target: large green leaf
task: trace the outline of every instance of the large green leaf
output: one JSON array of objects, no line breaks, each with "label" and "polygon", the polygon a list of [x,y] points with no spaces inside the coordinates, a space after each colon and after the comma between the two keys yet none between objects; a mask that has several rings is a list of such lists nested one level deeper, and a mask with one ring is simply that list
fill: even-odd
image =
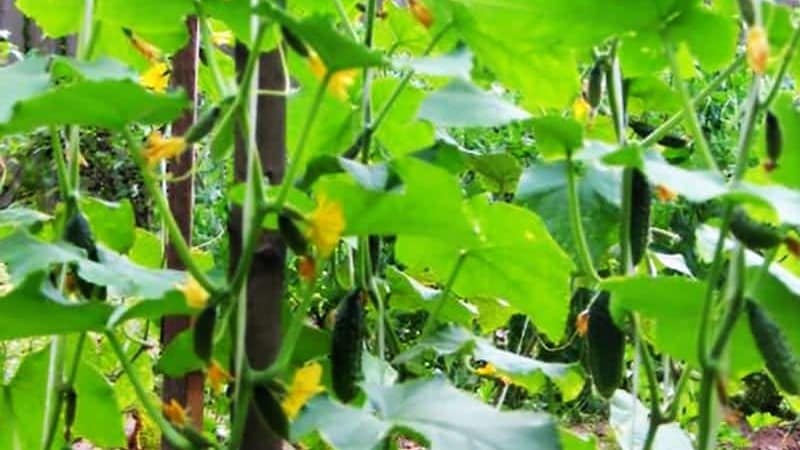
[{"label": "large green leaf", "polygon": [[[48,369],[48,350],[42,350],[30,354],[23,359],[12,379],[6,388],[4,397],[8,407],[4,410],[4,416],[0,418],[2,423],[14,422],[20,447],[9,447],[2,450],[31,449],[40,448],[41,443]],[[63,438],[60,433],[56,433],[54,445],[63,445]]]},{"label": "large green leaf", "polygon": [[[317,119],[313,125],[305,143],[307,148],[304,153],[306,161],[323,154],[334,155],[342,154],[355,142],[361,126],[361,117],[357,109],[343,106],[342,102],[331,95],[325,95],[322,99]],[[312,107],[316,91],[321,83],[313,74],[306,59],[290,54],[289,61],[290,72],[300,85],[300,89],[288,99],[287,114],[287,145],[290,152],[296,152],[299,140]],[[220,153],[214,156],[225,155]]]},{"label": "large green leaf", "polygon": [[85,214],[90,224],[95,239],[117,252],[125,253],[133,246],[135,239],[135,220],[133,208],[131,202],[125,199],[118,203],[113,203],[92,197],[83,197],[80,202],[81,211]]},{"label": "large green leaf", "polygon": [[185,279],[183,273],[172,270],[154,270],[135,265],[126,258],[103,247],[99,247],[100,263],[86,259],[83,250],[66,243],[46,243],[35,238],[22,230],[0,240],[0,254],[7,265],[12,283],[17,283],[25,279],[29,274],[46,270],[55,264],[76,263],[80,276],[95,284],[112,287],[121,295],[157,299],[163,297],[167,292],[175,290],[175,285]]},{"label": "large green leaf", "polygon": [[508,204],[490,204],[482,197],[476,197],[465,204],[475,233],[468,239],[435,239],[423,237],[399,237],[396,248],[397,258],[409,266],[410,272],[432,276],[442,283],[446,280],[460,257],[465,259],[453,286],[454,293],[466,297],[492,297],[504,299],[514,307],[532,317],[537,326],[552,337],[560,336],[564,328],[564,321],[568,311],[569,279],[574,265],[550,235],[541,219],[527,210]]},{"label": "large green leaf", "polygon": [[[426,286],[393,266],[389,266],[386,270],[386,279],[390,286],[391,293],[389,300],[392,311],[403,312],[422,310],[432,311],[440,298],[441,290]],[[443,320],[450,321],[465,325],[470,324],[476,312],[460,301],[447,301],[440,312]]]},{"label": "large green leaf", "polygon": [[[618,228],[621,185],[621,171],[601,165],[593,150],[578,153],[577,158],[583,160],[583,172],[578,181],[578,194],[581,211],[581,218],[593,258],[600,258],[618,239]],[[568,203],[566,164],[562,161],[533,165],[524,171],[520,180],[515,197],[517,202],[537,213],[545,222],[549,230],[558,243],[576,259],[577,253],[573,240]]]},{"label": "large green leaf", "polygon": [[[698,368],[697,344],[701,313],[706,289],[705,283],[687,278],[662,276],[653,277],[609,278],[602,283],[602,287],[611,292],[611,310],[616,321],[620,323],[624,320],[625,312],[639,312],[649,325],[648,333],[657,349],[679,360],[685,361]],[[740,319],[734,330],[729,347],[736,350],[730,353],[730,369],[734,374],[743,375],[757,368],[760,363],[759,358],[745,320]],[[674,331],[681,330],[680,334]]]},{"label": "large green leaf", "polygon": [[85,303],[70,302],[63,298],[48,279],[46,274],[41,272],[32,275],[0,299],[0,340],[15,339],[27,337],[102,329],[113,310],[111,305],[99,302]]},{"label": "large green leaf", "polygon": [[[650,422],[649,417],[649,409],[630,393],[617,389],[610,401],[609,423],[613,429],[616,440],[622,450],[643,450]],[[692,450],[693,446],[690,435],[685,431],[681,429],[679,424],[674,422],[659,424],[651,448],[655,450]]]},{"label": "large green leaf", "polygon": [[[381,146],[385,147],[392,156],[400,156],[429,146],[434,143],[434,131],[430,124],[416,120],[415,115],[425,95],[423,91],[412,86],[408,86],[403,89],[378,129],[375,137]],[[372,88],[373,101],[376,109],[380,109],[388,100],[401,81],[394,78],[383,78],[374,81]]]},{"label": "large green leaf", "polygon": [[30,97],[43,93],[50,85],[50,75],[47,70],[48,58],[32,56],[22,61],[7,67],[0,68],[0,86],[14,86],[13,89],[0,89],[0,124],[7,122],[12,119],[14,112],[13,107],[18,102]]},{"label": "large green leaf", "polygon": [[388,192],[381,192],[366,188],[350,175],[337,175],[325,177],[317,183],[316,190],[341,204],[345,214],[347,235],[415,235],[457,240],[474,238],[473,228],[467,221],[457,180],[447,172],[414,158],[404,158],[391,162],[390,166],[402,181],[402,186]]},{"label": "large green leaf", "polygon": [[116,80],[94,81],[86,80],[60,87],[55,87],[37,95],[18,102],[14,105],[12,117],[0,125],[0,135],[12,133],[29,131],[41,126],[70,124],[102,127],[117,130],[135,122],[146,124],[159,124],[168,122],[180,115],[187,105],[185,93],[156,94],[148,91],[143,87],[130,80]]},{"label": "large green leaf", "polygon": [[565,401],[574,398],[580,391],[583,385],[583,379],[580,368],[577,364],[553,363],[541,361],[497,348],[487,339],[477,337],[465,329],[457,326],[445,326],[435,334],[423,340],[416,346],[400,355],[395,359],[395,363],[402,363],[414,358],[427,350],[432,350],[439,355],[451,355],[458,352],[466,351],[472,354],[475,359],[485,361],[494,365],[497,370],[498,374],[506,376],[515,383],[532,391],[538,391],[543,385],[544,377],[550,378],[561,388]]},{"label": "large green leaf", "polygon": [[418,113],[418,117],[441,127],[487,127],[503,125],[512,122],[529,118],[530,114],[511,103],[492,94],[481,90],[465,80],[456,79],[440,89],[428,95],[422,103]]},{"label": "large green leaf", "polygon": [[85,438],[94,444],[105,448],[118,447],[124,446],[127,442],[123,427],[123,421],[122,412],[111,384],[96,368],[82,361],[78,368],[75,381],[75,389],[77,396],[77,407],[74,428],[74,435]]},{"label": "large green leaf", "polygon": [[556,449],[560,448],[558,433],[554,423],[545,415],[527,412],[501,412],[454,388],[441,378],[429,380],[422,379],[395,386],[384,386],[376,384],[366,384],[364,388],[375,415],[363,410],[341,405],[326,397],[318,397],[311,401],[302,415],[293,427],[293,437],[301,437],[317,430],[335,449],[373,449],[392,427],[404,427],[419,433],[427,439],[431,450],[466,448],[478,450]]}]

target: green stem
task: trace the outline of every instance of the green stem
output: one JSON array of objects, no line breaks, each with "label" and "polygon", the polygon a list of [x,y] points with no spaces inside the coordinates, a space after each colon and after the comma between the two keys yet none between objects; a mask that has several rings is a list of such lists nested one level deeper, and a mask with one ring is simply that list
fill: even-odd
[{"label": "green stem", "polygon": [[738,243],[731,257],[729,268],[726,291],[727,303],[728,303],[726,313],[722,321],[722,325],[717,333],[716,338],[711,348],[710,357],[712,361],[717,362],[722,355],[735,325],[745,304],[744,288],[745,278],[744,248],[742,244]]},{"label": "green stem", "polygon": [[249,412],[249,406],[251,402],[252,392],[250,382],[244,374],[237,377],[243,385],[242,393],[238,396],[234,406],[233,422],[231,428],[231,439],[228,448],[233,449],[240,448],[241,441],[244,436],[245,426],[247,422],[247,416]]},{"label": "green stem", "polygon": [[759,96],[761,76],[755,75],[752,80],[745,111],[745,116],[742,124],[740,128],[740,138],[737,147],[737,156],[735,169],[731,184],[734,185],[742,179],[748,166],[748,156],[756,119],[759,112],[759,105],[758,98]]},{"label": "green stem", "polygon": [[333,0],[334,5],[339,16],[341,22],[343,23],[353,40],[357,40],[358,36],[352,25],[345,9],[341,1],[342,0]]},{"label": "green stem", "polygon": [[289,192],[299,171],[304,159],[304,155],[307,148],[306,142],[319,111],[329,82],[332,74],[327,72],[317,89],[313,102],[298,140],[297,148],[292,156],[292,160],[287,170],[285,178],[273,206],[275,210],[280,211],[288,197]]},{"label": "green stem", "polygon": [[[718,88],[727,79],[742,66],[745,60],[743,56],[739,56],[731,65],[715,77],[691,100],[692,110],[702,101]],[[671,129],[678,125],[684,117],[686,111],[683,109],[674,114],[661,125],[650,133],[647,137],[640,142],[640,146],[646,148],[655,144],[669,133]]]},{"label": "green stem", "polygon": [[767,110],[776,97],[780,89],[784,77],[789,67],[792,60],[798,44],[800,41],[800,27],[794,29],[780,67],[774,78],[773,84],[770,89],[765,100],[762,104],[762,109]]},{"label": "green stem", "polygon": [[689,128],[695,139],[695,144],[701,154],[705,168],[714,170],[718,170],[716,163],[712,154],[708,143],[704,135],[689,92],[688,88],[681,77],[680,72],[679,64],[671,42],[664,36],[664,48],[670,64],[673,80],[676,86],[681,100],[683,104],[684,115],[688,122]]},{"label": "green stem", "polygon": [[57,426],[63,399],[61,393],[63,382],[63,371],[65,347],[65,337],[60,335],[51,337],[50,361],[49,359],[46,394],[44,408],[44,421],[42,429],[47,431],[42,435],[41,449],[48,450],[52,444]]},{"label": "green stem", "polygon": [[648,383],[650,409],[648,429],[642,450],[649,450],[653,445],[658,428],[663,421],[661,410],[661,403],[657,380],[653,361],[641,331],[641,325],[638,317],[634,316],[634,322],[637,335],[640,343],[639,348],[642,363]]},{"label": "green stem", "polygon": [[[74,203],[73,193],[70,184],[68,170],[64,155],[64,149],[57,128],[54,126],[50,126],[51,144],[56,164],[59,189],[69,210],[71,203]],[[69,216],[70,211],[67,212]]]},{"label": "green stem", "polygon": [[141,145],[128,128],[123,131],[125,138],[128,142],[132,158],[139,168],[142,175],[145,190],[153,201],[156,209],[163,219],[171,243],[178,256],[189,272],[202,287],[212,295],[221,291],[199,267],[192,257],[190,249],[170,209],[168,202],[159,186],[154,174],[150,169],[144,158]]},{"label": "green stem", "polygon": [[164,417],[155,405],[151,401],[150,397],[139,379],[135,369],[129,361],[121,344],[112,331],[106,331],[105,335],[112,349],[119,360],[133,387],[138,399],[147,413],[160,429],[167,440],[178,448],[183,449],[188,449],[193,448],[192,444],[173,427]]},{"label": "green stem", "polygon": [[78,38],[78,47],[76,52],[79,60],[86,60],[92,47],[94,23],[94,18],[93,20],[95,5],[94,0],[85,0],[80,32]]},{"label": "green stem", "polygon": [[681,375],[677,382],[674,394],[666,411],[663,417],[665,422],[674,421],[677,417],[680,406],[680,400],[690,378],[691,372],[691,368],[686,367],[681,374]]},{"label": "green stem", "polygon": [[568,198],[569,216],[573,239],[578,255],[578,260],[580,269],[584,275],[590,278],[593,283],[599,281],[599,277],[594,267],[585,234],[582,222],[582,218],[577,190],[578,190],[577,181],[572,155],[568,154],[566,161],[566,170]]},{"label": "green stem", "polygon": [[421,340],[427,337],[435,330],[437,324],[438,318],[453,288],[455,282],[469,254],[467,250],[462,250],[457,259],[445,285],[445,286],[424,325],[421,336]]},{"label": "green stem", "polygon": [[206,62],[211,73],[216,87],[220,94],[223,98],[231,94],[231,88],[222,75],[216,56],[216,50],[213,44],[212,33],[208,21],[207,15],[202,1],[198,0],[194,0],[194,7],[197,18],[201,41],[200,42],[205,55]]}]

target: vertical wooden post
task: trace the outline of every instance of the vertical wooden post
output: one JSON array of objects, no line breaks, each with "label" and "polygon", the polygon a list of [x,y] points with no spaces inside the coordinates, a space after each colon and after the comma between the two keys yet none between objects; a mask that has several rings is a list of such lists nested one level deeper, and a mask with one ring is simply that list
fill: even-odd
[{"label": "vertical wooden post", "polygon": [[[259,240],[249,276],[247,288],[247,303],[246,352],[250,365],[257,369],[265,368],[277,358],[281,342],[281,302],[284,291],[284,276],[286,248],[277,233],[264,233]],[[255,125],[256,141],[265,174],[272,184],[281,183],[284,174],[286,154],[286,97],[261,95],[257,100]],[[248,413],[241,450],[281,450],[282,442],[262,422],[255,410],[251,407]],[[259,56],[258,89],[283,90],[285,82],[281,58],[277,49]],[[230,247],[231,261],[236,263],[241,252],[242,232],[241,208],[233,207],[230,218]],[[236,140],[235,175],[237,182],[246,179],[246,157],[243,147],[244,140],[239,134]],[[247,59],[248,50],[240,43],[236,48],[237,69],[241,71]]]},{"label": "vertical wooden post", "polygon": [[[191,102],[191,109],[172,124],[173,135],[183,135],[196,120],[198,95],[197,90],[197,77],[199,50],[197,17],[192,16],[186,22],[189,32],[189,40],[184,48],[173,57],[172,85],[184,89]],[[203,373],[193,372],[181,378],[164,378],[162,398],[166,402],[175,399],[188,408],[192,421],[197,428],[202,427],[203,409]],[[194,199],[194,176],[189,176],[181,181],[169,184],[167,194],[171,210],[187,242],[191,242],[193,216],[192,212]],[[189,316],[173,316],[162,319],[161,340],[162,347],[166,345],[177,335],[191,326]],[[169,164],[169,172],[176,177],[182,177],[192,170],[195,158],[193,147]],[[167,245],[167,267],[184,270],[183,264],[171,245]],[[167,449],[172,448],[168,443],[164,442],[162,448]]]}]

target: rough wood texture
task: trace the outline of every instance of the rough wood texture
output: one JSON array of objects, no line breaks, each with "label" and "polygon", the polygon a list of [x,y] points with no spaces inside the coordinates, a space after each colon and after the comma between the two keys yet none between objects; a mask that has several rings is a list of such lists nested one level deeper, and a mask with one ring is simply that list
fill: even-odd
[{"label": "rough wood texture", "polygon": [[[250,272],[247,288],[248,321],[246,331],[246,352],[251,366],[259,369],[267,367],[277,356],[281,341],[281,326],[280,322],[281,302],[284,290],[284,272],[286,249],[278,235],[269,233],[261,236]],[[284,97],[270,96],[260,96],[257,104],[256,139],[265,174],[272,183],[279,183],[284,175],[286,152],[286,103]],[[248,414],[242,450],[278,450],[282,448],[282,441],[275,437],[263,423],[252,406]],[[260,56],[258,85],[261,89],[284,90],[284,79],[279,52],[273,51]],[[232,262],[238,261],[241,251],[242,231],[241,208],[232,208],[230,220],[230,253]],[[245,180],[246,162],[241,139],[237,139],[235,163],[235,175],[237,180]],[[239,44],[236,49],[237,67],[241,68],[247,58],[247,50]]]},{"label": "rough wood texture", "polygon": [[[175,136],[184,134],[196,120],[198,57],[198,28],[197,21],[193,16],[186,20],[189,31],[189,43],[173,57],[172,86],[183,88],[191,102],[192,108],[172,124],[172,132]],[[203,407],[203,386],[204,378],[202,372],[194,372],[180,378],[164,378],[162,398],[165,402],[175,399],[188,408],[193,423],[198,427],[202,427]],[[193,217],[194,177],[189,175],[185,180],[169,184],[167,194],[170,207],[185,239],[190,243]],[[161,338],[162,346],[167,344],[177,335],[191,325],[189,316],[173,316],[162,319]],[[169,172],[176,177],[181,177],[192,169],[195,157],[193,149],[189,149],[169,164]],[[171,245],[167,245],[167,267],[183,270],[183,264]],[[161,448],[168,449],[173,448],[164,441]]]}]

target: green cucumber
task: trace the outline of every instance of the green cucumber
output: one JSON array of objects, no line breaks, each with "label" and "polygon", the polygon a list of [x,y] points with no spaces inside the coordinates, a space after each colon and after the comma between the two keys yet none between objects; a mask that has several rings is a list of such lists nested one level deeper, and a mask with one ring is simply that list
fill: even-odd
[{"label": "green cucumber", "polygon": [[361,360],[363,348],[362,342],[364,323],[364,317],[362,293],[359,289],[347,295],[341,302],[336,312],[331,344],[332,387],[337,397],[344,402],[349,402],[357,396],[359,389],[357,385],[362,377]]},{"label": "green cucumber", "polygon": [[257,410],[264,423],[279,437],[289,440],[289,422],[281,405],[270,390],[261,385],[256,385],[253,390],[253,400]]},{"label": "green cucumber", "polygon": [[774,379],[777,385],[784,391],[792,395],[800,395],[800,362],[793,351],[786,337],[780,328],[762,307],[750,299],[747,303],[747,312],[750,329],[760,353],[766,365],[767,369]]},{"label": "green cucumber", "polygon": [[596,300],[589,306],[589,314],[587,336],[589,369],[596,389],[604,398],[610,398],[618,387],[622,384],[624,367],[625,341],[625,336],[621,329],[614,323],[609,311],[609,296],[608,292],[602,292]]},{"label": "green cucumber", "polygon": [[767,112],[765,122],[766,151],[768,160],[765,165],[768,171],[772,171],[777,167],[779,158],[781,156],[783,144],[782,134],[778,118],[770,112]]},{"label": "green cucumber", "polygon": [[753,249],[767,249],[775,247],[781,244],[785,238],[784,234],[774,226],[752,219],[742,207],[736,207],[731,218],[730,228],[733,235],[748,248]]},{"label": "green cucumber", "polygon": [[594,63],[589,75],[588,94],[588,103],[593,108],[597,108],[601,102],[602,96],[604,77],[604,61],[600,60]]},{"label": "green cucumber", "polygon": [[193,347],[195,354],[202,360],[207,363],[211,362],[211,358],[213,351],[214,331],[216,320],[216,306],[212,304],[206,307],[198,316],[194,324]]}]

